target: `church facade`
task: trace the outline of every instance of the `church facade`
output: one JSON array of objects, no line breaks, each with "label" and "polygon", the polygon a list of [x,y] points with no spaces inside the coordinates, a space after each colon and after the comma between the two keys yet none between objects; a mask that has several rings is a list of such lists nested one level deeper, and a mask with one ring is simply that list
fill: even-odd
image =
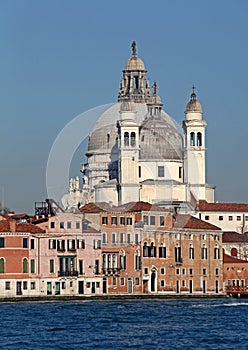
[{"label": "church facade", "polygon": [[89,137],[87,153],[87,162],[82,169],[84,184],[80,195],[70,185],[70,193],[72,197],[81,198],[80,205],[84,205],[88,202],[105,202],[115,205],[122,205],[131,201],[143,201],[174,209],[180,207],[194,208],[196,201],[203,200],[214,202],[214,187],[206,183],[205,166],[206,160],[205,133],[207,124],[203,117],[202,107],[197,98],[194,88],[186,107],[181,130],[167,113],[163,109],[163,105],[157,91],[157,83],[150,87],[150,83],[146,76],[147,72],[144,63],[137,55],[137,49],[134,41],[132,45],[132,56],[128,59],[124,68],[118,95],[118,102],[105,111],[97,121]]}]

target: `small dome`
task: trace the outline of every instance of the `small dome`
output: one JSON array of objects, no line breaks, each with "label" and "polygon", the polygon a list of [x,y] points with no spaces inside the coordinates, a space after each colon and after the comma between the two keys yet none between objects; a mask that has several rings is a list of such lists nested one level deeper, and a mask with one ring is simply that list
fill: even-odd
[{"label": "small dome", "polygon": [[136,112],[136,110],[135,103],[133,102],[127,101],[125,101],[121,103],[120,109],[120,113],[123,112]]},{"label": "small dome", "polygon": [[187,103],[185,113],[203,113],[202,107],[199,101],[197,101],[197,97],[195,93],[193,92],[191,95],[190,101]]},{"label": "small dome", "polygon": [[136,56],[133,56],[127,60],[124,71],[145,71],[145,68],[144,63],[141,59]]}]

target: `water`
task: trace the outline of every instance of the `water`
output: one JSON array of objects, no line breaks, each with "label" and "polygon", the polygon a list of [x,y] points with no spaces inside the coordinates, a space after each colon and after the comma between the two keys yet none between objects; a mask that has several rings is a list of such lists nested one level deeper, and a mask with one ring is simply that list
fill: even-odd
[{"label": "water", "polygon": [[229,300],[154,300],[98,301],[63,302],[28,302],[0,304],[0,338],[0,349],[16,349],[21,350],[32,349],[63,349],[67,350],[76,349],[111,349],[115,350],[122,349],[212,349],[248,349],[248,301],[228,299]]}]

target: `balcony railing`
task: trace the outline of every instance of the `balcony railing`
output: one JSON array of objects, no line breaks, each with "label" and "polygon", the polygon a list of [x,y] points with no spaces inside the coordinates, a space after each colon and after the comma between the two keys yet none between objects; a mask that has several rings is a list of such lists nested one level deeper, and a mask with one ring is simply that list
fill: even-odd
[{"label": "balcony railing", "polygon": [[117,273],[121,270],[118,268],[103,268],[103,274],[108,275],[114,275],[119,274]]},{"label": "balcony railing", "polygon": [[74,270],[72,271],[58,271],[58,276],[61,277],[74,277],[72,276],[76,277],[75,276],[77,277],[78,275],[78,271]]}]

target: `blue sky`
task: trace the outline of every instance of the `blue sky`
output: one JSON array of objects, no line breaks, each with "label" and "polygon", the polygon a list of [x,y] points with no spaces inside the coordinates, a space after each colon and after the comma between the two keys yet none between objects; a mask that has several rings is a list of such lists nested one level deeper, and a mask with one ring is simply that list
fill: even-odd
[{"label": "blue sky", "polygon": [[[248,30],[248,4],[246,0],[232,1],[228,0],[188,1],[107,1],[19,0],[1,0],[0,5],[0,116],[1,120],[0,135],[1,150],[0,197],[4,195],[4,202],[12,211],[33,213],[34,202],[46,199],[46,163],[51,146],[61,129],[72,119],[89,108],[116,101],[120,80],[125,62],[130,57],[130,45],[134,39],[138,44],[138,55],[144,60],[150,81],[156,80],[165,110],[180,124],[184,117],[184,110],[190,94],[192,83],[196,85],[198,97],[203,106],[204,116],[208,123],[207,134],[207,182],[217,185],[216,200],[221,201],[248,202],[247,175],[248,171],[247,148],[248,118],[247,114],[248,48],[247,44]],[[73,161],[72,175],[79,175],[81,160],[77,156],[78,166]]]}]

